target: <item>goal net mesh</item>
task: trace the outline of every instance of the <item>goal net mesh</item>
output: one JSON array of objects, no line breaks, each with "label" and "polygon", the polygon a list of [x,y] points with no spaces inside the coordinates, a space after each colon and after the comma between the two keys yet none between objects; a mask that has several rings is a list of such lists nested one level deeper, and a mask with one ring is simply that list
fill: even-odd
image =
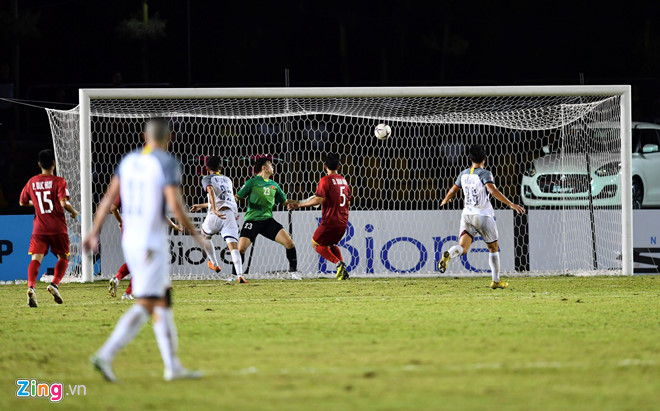
[{"label": "goal net mesh", "polygon": [[[91,99],[92,197],[80,198],[79,110],[48,110],[55,150],[58,174],[68,181],[74,207],[80,209],[81,201],[91,202],[94,211],[122,156],[142,145],[141,132],[146,118],[165,117],[171,121],[174,136],[169,150],[181,161],[183,200],[189,205],[207,201],[201,182],[206,156],[218,155],[224,160],[222,173],[232,178],[236,190],[253,175],[252,161],[256,156],[269,155],[275,159],[275,180],[290,199],[303,200],[313,195],[323,172],[324,153],[337,152],[342,158],[341,172],[353,189],[349,228],[339,247],[353,276],[390,276],[439,275],[437,265],[442,253],[458,240],[463,194],[443,208],[439,204],[462,170],[469,167],[466,151],[473,144],[484,144],[488,153],[486,168],[493,173],[496,186],[511,200],[526,207],[526,215],[518,215],[493,198],[498,231],[503,275],[621,274],[620,96],[570,96],[511,97],[283,98]],[[291,233],[297,248],[300,274],[304,277],[326,276],[333,269],[311,248],[311,237],[322,215],[318,209],[289,212],[277,205],[273,216]],[[231,276],[231,258],[221,237],[212,239],[221,256],[223,272],[217,275],[206,267],[206,258],[188,235],[170,231],[171,270],[174,279],[213,279]],[[248,278],[288,278],[280,271],[288,267],[284,247],[258,236],[252,253],[248,249],[244,266],[249,268]],[[118,224],[109,215],[103,228],[100,251],[94,257],[94,275],[109,278],[123,265]],[[478,235],[469,253],[450,264],[445,276],[489,275],[488,250]],[[70,224],[72,254],[68,280],[80,279],[80,224]],[[392,135],[385,141],[374,138],[374,127],[381,122],[392,126]],[[206,213],[190,213],[194,222],[199,226]],[[245,211],[245,203],[239,203],[239,211]]]}]

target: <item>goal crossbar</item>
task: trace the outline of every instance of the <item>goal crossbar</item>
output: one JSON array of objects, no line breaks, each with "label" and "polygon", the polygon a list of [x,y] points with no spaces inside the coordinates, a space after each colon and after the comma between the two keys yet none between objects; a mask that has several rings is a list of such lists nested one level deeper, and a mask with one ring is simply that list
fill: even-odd
[{"label": "goal crossbar", "polygon": [[592,85],[584,86],[495,86],[473,87],[351,87],[269,88],[163,88],[151,89],[145,88],[123,89],[80,89],[80,98],[103,99],[151,99],[190,98],[202,99],[209,98],[346,98],[373,97],[485,97],[522,96],[606,96],[623,95],[631,90],[629,85]]}]

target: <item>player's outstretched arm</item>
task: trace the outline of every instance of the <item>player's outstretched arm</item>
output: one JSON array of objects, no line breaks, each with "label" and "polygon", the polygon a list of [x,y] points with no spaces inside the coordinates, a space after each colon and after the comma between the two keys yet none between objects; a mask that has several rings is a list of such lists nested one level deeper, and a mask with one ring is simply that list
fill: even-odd
[{"label": "player's outstretched arm", "polygon": [[192,235],[195,240],[199,244],[205,249],[209,251],[211,250],[211,246],[209,242],[204,239],[198,232],[185,212],[182,204],[180,192],[178,187],[173,185],[169,185],[164,188],[164,195],[167,204],[177,220],[186,231]]},{"label": "player's outstretched arm", "polygon": [[276,203],[280,204],[283,206],[288,206],[290,205],[300,203],[298,202],[300,201],[287,199],[285,194],[282,189],[278,186],[277,185],[275,196],[274,198]]},{"label": "player's outstretched arm", "polygon": [[201,211],[202,210],[209,207],[209,204],[207,203],[202,203],[198,204],[194,204],[191,208],[190,211],[193,212]]},{"label": "player's outstretched arm", "polygon": [[86,250],[98,250],[99,240],[99,234],[104,220],[109,213],[114,200],[119,193],[119,177],[114,176],[109,185],[104,196],[98,206],[94,218],[92,230],[83,241],[83,248]]},{"label": "player's outstretched arm", "polygon": [[184,230],[182,226],[176,224],[172,219],[168,218],[167,219],[168,225],[175,230],[181,232],[185,231]]},{"label": "player's outstretched arm", "polygon": [[519,214],[524,214],[525,210],[522,206],[515,204],[508,199],[503,193],[501,193],[493,183],[487,183],[486,186],[487,189],[492,196],[502,202],[515,211]]},{"label": "player's outstretched arm", "polygon": [[287,206],[288,207],[292,205],[299,205],[300,203],[299,201],[295,200],[286,199],[282,204],[283,206]]},{"label": "player's outstretched arm", "polygon": [[294,202],[291,200],[287,200],[286,204],[288,209],[291,210],[308,207],[314,207],[320,205],[325,199],[321,197],[314,196],[302,202]]},{"label": "player's outstretched arm", "polygon": [[455,195],[460,191],[460,187],[456,185],[453,185],[446,195],[441,204],[441,206],[443,206],[452,200]]}]

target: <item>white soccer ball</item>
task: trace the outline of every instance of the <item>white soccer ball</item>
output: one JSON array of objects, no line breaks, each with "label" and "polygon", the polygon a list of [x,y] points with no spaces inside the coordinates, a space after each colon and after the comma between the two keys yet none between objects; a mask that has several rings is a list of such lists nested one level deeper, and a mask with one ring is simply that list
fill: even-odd
[{"label": "white soccer ball", "polygon": [[389,125],[383,124],[381,123],[376,126],[374,132],[377,139],[384,140],[391,136],[391,128]]}]

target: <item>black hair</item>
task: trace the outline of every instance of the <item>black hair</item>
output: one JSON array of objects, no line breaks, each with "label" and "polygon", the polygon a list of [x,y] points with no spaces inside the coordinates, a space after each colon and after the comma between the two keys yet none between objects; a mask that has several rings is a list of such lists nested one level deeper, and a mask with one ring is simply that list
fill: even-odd
[{"label": "black hair", "polygon": [[268,162],[272,162],[272,158],[267,156],[263,156],[256,159],[254,163],[254,169],[257,174],[261,172],[262,171],[262,167]]},{"label": "black hair", "polygon": [[335,171],[339,168],[340,160],[339,155],[335,153],[328,153],[325,160],[325,164],[329,170]]},{"label": "black hair", "polygon": [[41,151],[40,151],[38,155],[38,157],[41,168],[48,170],[49,169],[53,166],[55,159],[54,153],[53,150],[49,149],[45,149]]},{"label": "black hair", "polygon": [[479,144],[470,147],[468,156],[471,161],[478,164],[479,163],[483,162],[486,156],[486,151],[483,145]]},{"label": "black hair", "polygon": [[220,169],[221,161],[220,157],[216,156],[211,156],[206,159],[206,166],[209,170],[213,171],[217,171]]}]

